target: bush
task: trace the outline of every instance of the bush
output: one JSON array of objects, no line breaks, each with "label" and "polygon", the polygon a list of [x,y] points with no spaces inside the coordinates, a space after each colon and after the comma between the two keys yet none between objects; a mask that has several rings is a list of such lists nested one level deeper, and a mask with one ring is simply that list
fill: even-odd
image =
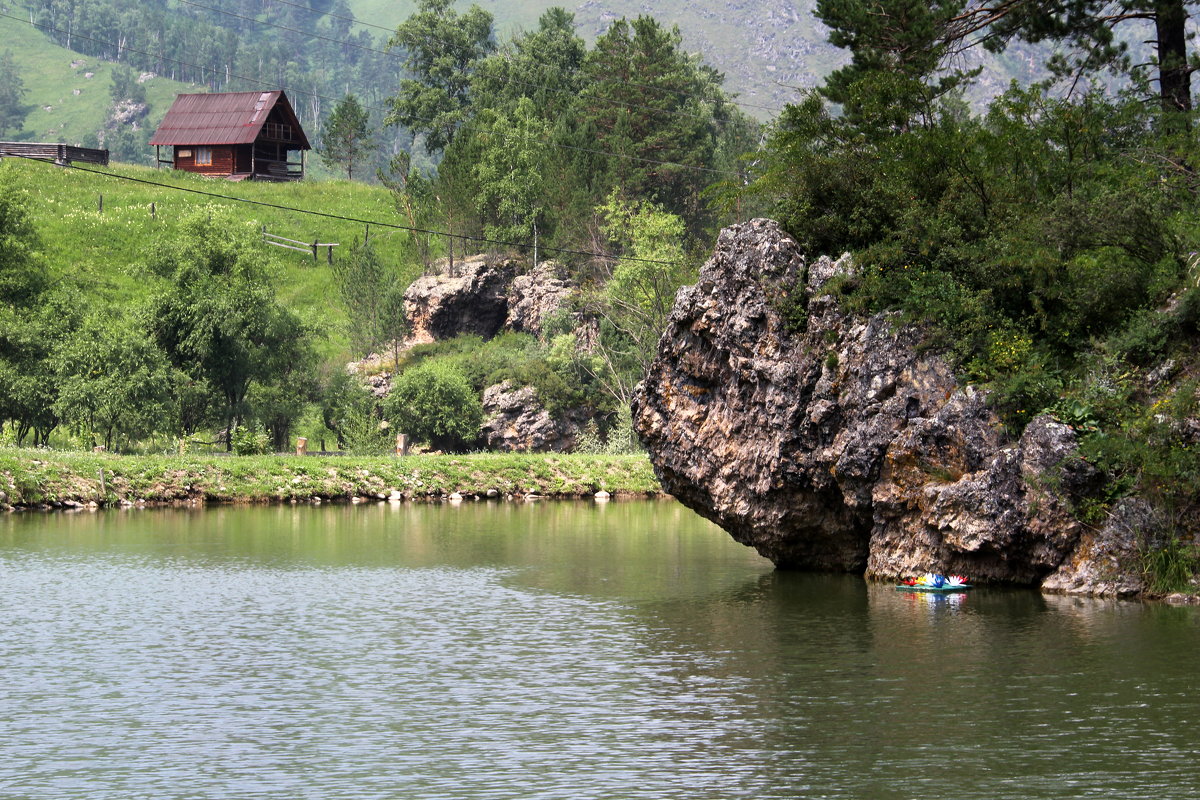
[{"label": "bush", "polygon": [[270,450],[271,439],[265,430],[257,426],[239,426],[232,431],[231,438],[232,451],[238,456],[267,454]]},{"label": "bush", "polygon": [[413,369],[407,370],[396,379],[383,409],[395,433],[407,433],[417,441],[426,442],[438,449],[457,451],[464,450],[478,439],[483,416],[482,404],[473,387],[459,368],[444,361],[433,361]]}]

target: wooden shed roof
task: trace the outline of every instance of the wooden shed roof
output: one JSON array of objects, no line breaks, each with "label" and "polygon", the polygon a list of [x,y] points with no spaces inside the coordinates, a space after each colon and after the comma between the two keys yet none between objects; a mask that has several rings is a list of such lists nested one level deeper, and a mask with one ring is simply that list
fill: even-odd
[{"label": "wooden shed roof", "polygon": [[309,143],[284,92],[278,90],[265,92],[200,93],[178,95],[149,143],[153,145],[222,145],[251,143],[257,139],[272,109],[279,104],[293,130],[292,141],[296,146],[290,149],[310,149]]}]

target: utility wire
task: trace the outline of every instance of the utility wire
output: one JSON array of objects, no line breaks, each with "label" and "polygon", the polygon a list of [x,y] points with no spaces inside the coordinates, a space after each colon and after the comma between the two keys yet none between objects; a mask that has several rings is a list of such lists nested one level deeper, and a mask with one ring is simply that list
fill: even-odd
[{"label": "utility wire", "polygon": [[[301,89],[289,88],[278,83],[232,73],[224,73],[211,67],[196,64],[104,40],[98,39],[70,31],[72,38],[85,40],[121,51],[126,51],[206,72],[217,74],[226,74],[231,78],[257,85],[281,88],[292,93],[325,100],[336,104],[340,99]],[[670,167],[738,178],[745,178],[742,174],[737,172],[649,158],[554,142],[541,138],[502,133],[506,140],[510,142],[521,140],[531,142],[539,142],[551,147],[629,160],[654,165]],[[66,30],[52,26],[34,22],[27,19],[0,12],[0,16],[18,21],[46,31],[67,34]],[[365,108],[387,114],[390,109],[374,105],[364,105]]]},{"label": "utility wire", "polygon": [[[322,12],[308,6],[286,0],[270,0],[273,2],[323,16],[389,32],[389,34],[395,33],[395,28],[362,21],[352,16],[339,15],[329,11]],[[703,100],[707,99],[689,92],[630,81],[622,81],[623,85],[663,92],[669,92],[683,97]],[[749,108],[754,108],[778,113],[784,109],[777,107],[752,103],[740,100],[730,99],[731,104]],[[445,41],[431,35],[425,34],[428,39],[446,44]]]},{"label": "utility wire", "polygon": [[[53,162],[31,156],[11,154],[15,157],[98,175],[178,191],[296,213],[385,228],[438,236],[444,236],[448,238],[514,248],[533,249],[533,242],[515,242],[401,225],[311,210],[173,185],[69,164],[59,165]],[[625,261],[655,264],[675,267],[682,266],[679,262],[628,256],[617,256],[598,252],[546,246],[539,243],[538,250],[603,259],[613,261]]]}]

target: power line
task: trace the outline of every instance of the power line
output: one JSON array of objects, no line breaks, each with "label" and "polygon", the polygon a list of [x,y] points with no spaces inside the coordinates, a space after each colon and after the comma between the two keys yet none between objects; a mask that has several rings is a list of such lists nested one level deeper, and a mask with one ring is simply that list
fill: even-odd
[{"label": "power line", "polygon": [[[285,211],[322,217],[341,221],[424,234],[513,248],[533,249],[533,242],[515,242],[427,229],[310,210],[178,186],[69,164],[60,165],[30,156],[13,154],[14,157],[122,180],[178,191]],[[617,256],[597,252],[551,247],[538,244],[538,250],[617,261],[625,261],[655,264],[676,267],[682,265],[678,262],[629,256]]]},{"label": "power line", "polygon": [[[535,141],[555,148],[625,159],[642,163],[735,177],[740,179],[745,176],[737,172],[644,157],[554,142],[539,137],[519,136],[501,133],[509,143],[516,140]],[[115,49],[119,52],[126,51],[139,54],[151,59],[168,62],[206,72],[221,74],[219,70],[206,66],[192,63],[85,35],[0,12],[0,16],[15,20],[43,30],[70,35],[76,39],[80,39]],[[258,85],[282,88],[286,91],[335,103],[340,102],[341,98],[335,98],[302,89],[285,87],[278,83],[227,72],[228,77]],[[388,109],[380,106],[367,105],[363,107],[386,114]]]},{"label": "power line", "polygon": [[[395,28],[362,21],[354,17],[335,14],[329,11],[324,12],[289,0],[271,0],[273,2],[313,13],[319,15],[364,26],[394,33]],[[673,93],[683,97],[703,100],[704,98],[685,91],[629,81],[621,81],[624,85],[656,91]],[[781,113],[782,108],[752,103],[733,99],[727,101],[734,105]],[[445,41],[431,35],[426,35],[429,39],[446,44]]]}]

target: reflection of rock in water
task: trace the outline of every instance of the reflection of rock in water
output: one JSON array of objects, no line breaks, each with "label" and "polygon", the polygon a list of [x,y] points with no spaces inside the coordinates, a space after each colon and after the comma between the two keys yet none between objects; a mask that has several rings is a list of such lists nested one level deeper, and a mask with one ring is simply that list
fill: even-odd
[{"label": "reflection of rock in water", "polygon": [[795,241],[770,220],[756,220],[724,230],[696,285],[680,291],[658,351],[635,398],[635,423],[665,490],[783,568],[844,570],[891,578],[931,571],[964,574],[975,580],[1052,586],[1057,591],[1118,594],[1140,590],[1141,584],[1124,559],[1128,543],[1117,530],[1088,531],[1073,516],[1066,497],[1087,494],[1097,479],[1096,471],[1078,457],[1073,430],[1047,416],[1037,417],[1018,440],[1009,438],[981,392],[959,384],[947,362],[923,349],[924,333],[892,313],[858,317],[841,309],[836,287],[855,275],[850,259],[807,261]]}]

